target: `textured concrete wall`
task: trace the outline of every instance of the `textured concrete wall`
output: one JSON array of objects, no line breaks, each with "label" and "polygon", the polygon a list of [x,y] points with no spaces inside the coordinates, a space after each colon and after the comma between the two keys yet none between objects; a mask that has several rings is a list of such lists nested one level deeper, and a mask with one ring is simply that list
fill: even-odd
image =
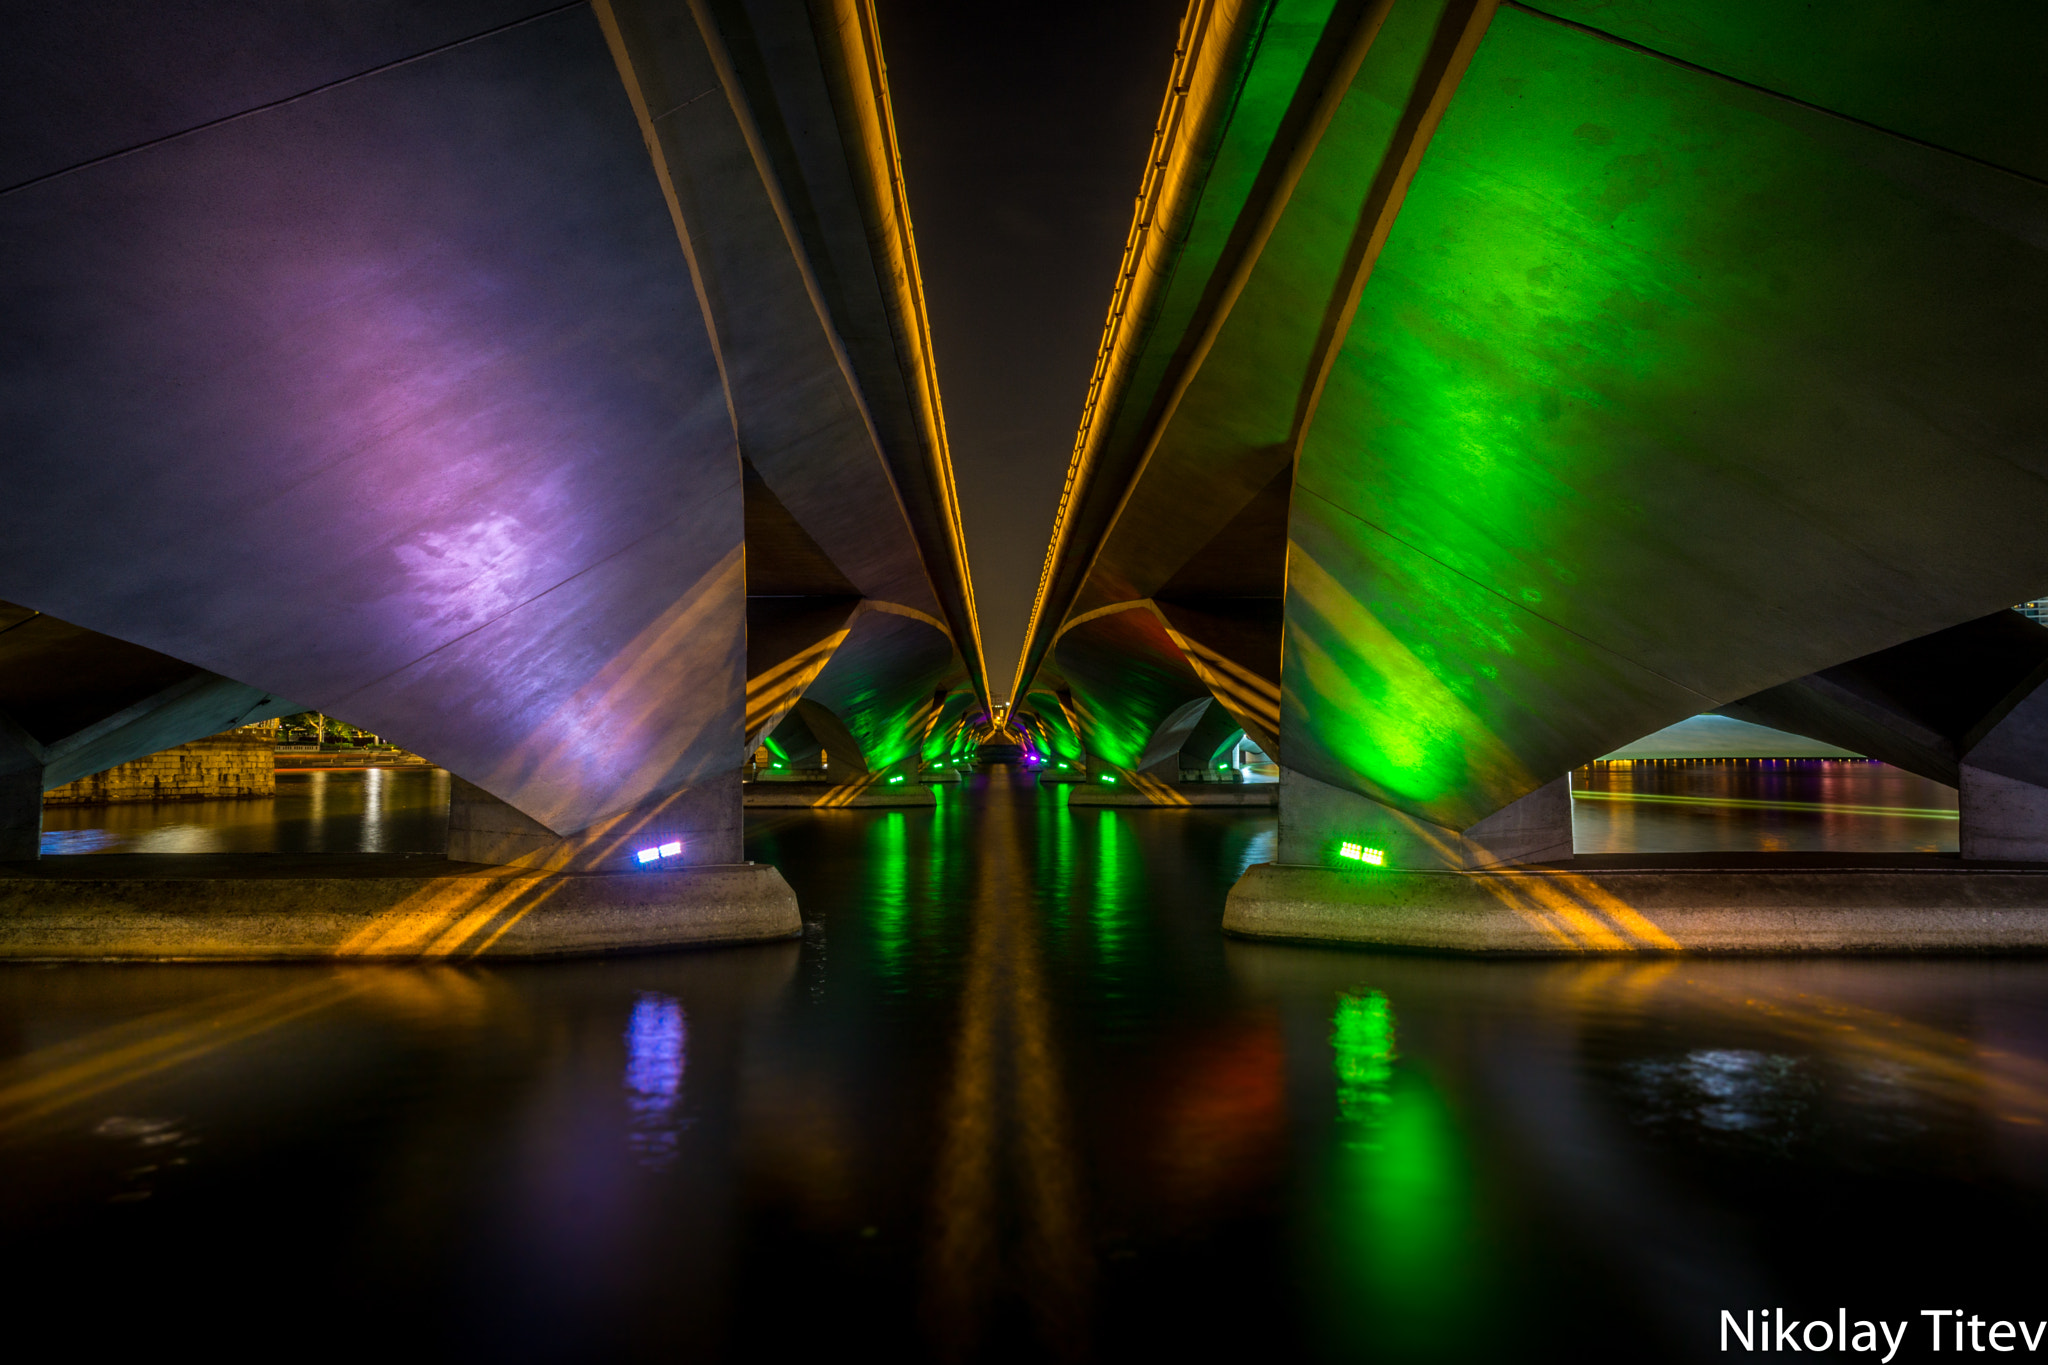
[{"label": "textured concrete wall", "polygon": [[270,720],[181,745],[102,771],[42,794],[44,805],[93,804],[158,800],[187,800],[274,796],[274,759],[278,722]]}]

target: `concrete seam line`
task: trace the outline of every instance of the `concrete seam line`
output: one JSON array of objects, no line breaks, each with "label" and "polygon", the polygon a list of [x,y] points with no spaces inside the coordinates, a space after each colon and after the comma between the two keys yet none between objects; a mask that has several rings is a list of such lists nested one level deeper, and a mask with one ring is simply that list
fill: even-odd
[{"label": "concrete seam line", "polygon": [[2048,187],[2048,179],[1918,137],[1695,63],[1587,24],[1557,15],[1517,0],[1499,0],[1502,5],[1541,20],[1593,38],[1826,117],[2014,177],[2037,186]]},{"label": "concrete seam line", "polygon": [[1,197],[27,188],[214,128],[303,100],[350,83],[372,77],[582,7],[585,0],[570,1],[450,42],[317,85],[308,89],[81,161],[0,189]]}]

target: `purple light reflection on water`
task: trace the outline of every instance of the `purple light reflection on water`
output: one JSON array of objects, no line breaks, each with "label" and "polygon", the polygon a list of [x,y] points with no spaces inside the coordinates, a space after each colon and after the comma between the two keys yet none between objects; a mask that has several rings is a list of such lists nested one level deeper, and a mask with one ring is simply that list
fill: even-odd
[{"label": "purple light reflection on water", "polygon": [[666,1169],[676,1158],[681,1128],[687,1125],[676,1118],[687,1060],[688,1019],[680,1003],[672,997],[656,992],[641,993],[634,1005],[625,1034],[628,1056],[624,1079],[632,1128],[629,1143],[641,1165],[653,1170]]}]

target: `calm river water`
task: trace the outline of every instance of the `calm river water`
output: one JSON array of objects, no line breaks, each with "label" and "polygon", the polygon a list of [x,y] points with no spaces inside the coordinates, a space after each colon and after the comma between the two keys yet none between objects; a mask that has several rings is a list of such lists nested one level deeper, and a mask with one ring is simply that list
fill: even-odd
[{"label": "calm river water", "polygon": [[[789,945],[530,966],[332,967],[73,966],[0,970],[0,1216],[9,1232],[8,1302],[97,1354],[196,1346],[212,1354],[591,1361],[736,1359],[1514,1361],[1723,1359],[1718,1313],[1782,1308],[1788,1320],[1909,1323],[1897,1360],[1929,1360],[1926,1308],[2034,1323],[2046,1318],[2036,1246],[2048,1223],[2048,963],[2021,960],[1459,961],[1229,942],[1217,930],[1224,892],[1274,845],[1271,814],[1097,809],[1068,815],[1061,793],[999,770],[942,792],[936,811],[772,812],[750,822],[750,856],[779,865],[800,896],[807,932]],[[1593,798],[1589,806],[1686,838],[1705,806]],[[1936,810],[1928,793],[1855,789],[1840,805]],[[1745,827],[1812,832],[1803,806],[1732,806],[1768,817]],[[1736,801],[1800,801],[1805,788],[1734,785],[1717,794]],[[1625,792],[1686,796],[1637,767]]]}]

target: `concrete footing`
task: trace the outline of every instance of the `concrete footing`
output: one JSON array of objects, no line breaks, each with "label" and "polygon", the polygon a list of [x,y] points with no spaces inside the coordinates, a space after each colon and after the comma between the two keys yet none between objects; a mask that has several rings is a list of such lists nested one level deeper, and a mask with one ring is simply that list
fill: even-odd
[{"label": "concrete footing", "polygon": [[1463,954],[1544,955],[1675,953],[2027,953],[2048,951],[2048,867],[1968,865],[1936,855],[1876,858],[1816,854],[1795,860],[1748,855],[1628,855],[1498,871],[1366,870],[1267,864],[1250,867],[1229,894],[1223,921],[1225,932],[1251,937]]},{"label": "concrete footing", "polygon": [[2031,860],[2048,859],[2048,788],[1976,767],[1966,762],[1959,769],[1959,845],[1961,856],[1967,860],[2024,859]]},{"label": "concrete footing", "polygon": [[797,781],[760,781],[744,784],[742,801],[746,809],[787,808],[931,807],[936,805],[936,798],[930,787],[920,781],[908,779],[898,783],[866,778],[844,783]]},{"label": "concrete footing", "polygon": [[429,856],[269,855],[84,855],[0,869],[0,960],[201,960],[546,958],[755,942],[796,937],[802,928],[795,897],[775,867],[746,863],[618,873],[566,873],[455,863]]},{"label": "concrete footing", "polygon": [[1273,808],[1278,800],[1276,784],[1128,782],[1118,784],[1086,783],[1074,786],[1068,798],[1068,806],[1163,807],[1234,807]]}]

